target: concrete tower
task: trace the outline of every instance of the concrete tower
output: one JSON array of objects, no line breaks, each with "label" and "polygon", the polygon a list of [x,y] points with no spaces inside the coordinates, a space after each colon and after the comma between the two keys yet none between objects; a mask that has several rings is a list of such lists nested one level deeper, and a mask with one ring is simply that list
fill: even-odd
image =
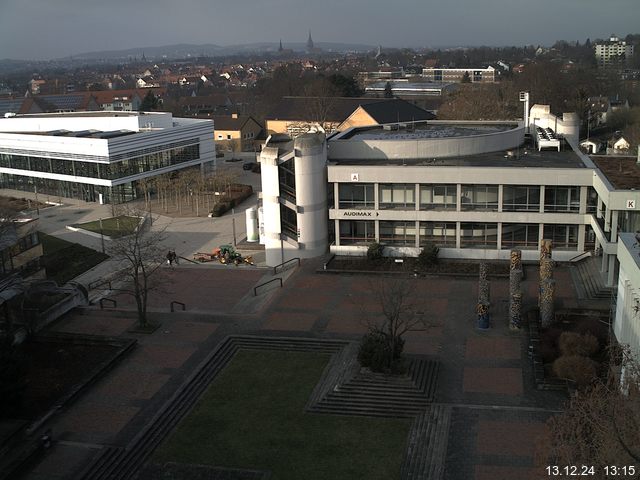
[{"label": "concrete tower", "polygon": [[293,258],[312,258],[325,254],[328,248],[327,186],[327,143],[324,133],[308,133],[298,137],[293,141],[284,142],[274,137],[268,140],[260,155],[262,178],[262,195],[266,260],[267,265],[274,266]]}]

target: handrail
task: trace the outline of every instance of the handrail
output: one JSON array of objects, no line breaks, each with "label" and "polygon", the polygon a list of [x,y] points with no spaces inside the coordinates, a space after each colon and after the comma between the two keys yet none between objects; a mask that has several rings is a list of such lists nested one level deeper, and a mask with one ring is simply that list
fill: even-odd
[{"label": "handrail", "polygon": [[571,258],[568,262],[570,263],[576,261],[581,257],[586,256],[591,256],[591,252],[592,253],[589,249],[588,251],[583,252]]},{"label": "handrail", "polygon": [[196,261],[192,260],[182,256],[179,256],[177,257],[183,260],[187,261],[191,263],[197,264],[199,265],[200,263]]},{"label": "handrail", "polygon": [[277,274],[277,270],[279,267],[283,267],[287,264],[296,260],[299,267],[301,263],[301,261],[299,257],[295,257],[273,267],[273,273],[274,275]]},{"label": "handrail", "polygon": [[172,301],[170,304],[170,308],[171,312],[174,312],[174,305],[179,305],[182,307],[182,311],[186,311],[186,307],[185,303],[177,301]]},{"label": "handrail", "polygon": [[254,288],[254,296],[257,296],[257,289],[264,286],[276,281],[279,281],[280,283],[280,288],[284,287],[283,286],[283,283],[282,278],[278,277],[277,277],[255,287]]},{"label": "handrail", "polygon": [[103,309],[104,307],[103,302],[106,301],[111,302],[113,307],[115,308],[117,307],[117,303],[116,300],[108,298],[101,298],[99,302],[100,304],[100,308]]}]

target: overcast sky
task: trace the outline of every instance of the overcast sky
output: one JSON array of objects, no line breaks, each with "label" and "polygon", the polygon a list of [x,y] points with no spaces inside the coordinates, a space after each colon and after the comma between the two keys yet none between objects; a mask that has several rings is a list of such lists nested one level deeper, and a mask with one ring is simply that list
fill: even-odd
[{"label": "overcast sky", "polygon": [[304,0],[0,0],[0,58],[41,59],[59,58],[84,52],[186,43],[229,45],[258,42],[305,42],[310,28],[315,42],[339,42],[381,45],[389,47],[459,45],[490,45],[494,46],[534,44],[550,45],[557,40],[581,40],[608,37],[612,32],[622,36],[631,33],[640,33],[640,0]]}]

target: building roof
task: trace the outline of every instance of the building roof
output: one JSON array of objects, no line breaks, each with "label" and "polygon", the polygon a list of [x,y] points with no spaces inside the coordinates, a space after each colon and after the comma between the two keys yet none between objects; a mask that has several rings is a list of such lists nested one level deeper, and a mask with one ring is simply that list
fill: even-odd
[{"label": "building roof", "polygon": [[316,103],[323,102],[323,106],[326,110],[326,121],[330,121],[340,123],[347,119],[358,107],[362,106],[368,114],[378,122],[383,123],[398,121],[398,115],[401,115],[400,121],[422,120],[435,118],[432,114],[404,100],[395,98],[389,99],[354,97],[284,97],[271,113],[267,114],[266,118],[270,120],[305,120],[312,116],[314,109],[317,109]]},{"label": "building roof", "polygon": [[252,120],[259,125],[259,123],[252,117],[248,115],[239,115],[235,117],[227,115],[213,115],[205,117],[214,121],[215,130],[240,131],[244,127],[246,123]]},{"label": "building roof", "polygon": [[409,102],[398,99],[391,99],[391,101],[385,101],[362,105],[362,108],[379,124],[413,121],[428,120],[434,119],[435,115]]},{"label": "building roof", "polygon": [[607,178],[616,190],[629,190],[633,189],[640,190],[640,166],[637,161],[637,157],[603,156],[592,156],[591,158],[598,168]]}]

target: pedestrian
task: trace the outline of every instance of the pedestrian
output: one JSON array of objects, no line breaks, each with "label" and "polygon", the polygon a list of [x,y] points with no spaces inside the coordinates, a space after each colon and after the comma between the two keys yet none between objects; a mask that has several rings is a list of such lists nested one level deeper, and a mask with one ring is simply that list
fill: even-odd
[{"label": "pedestrian", "polygon": [[178,257],[175,251],[175,249],[172,253],[173,260],[176,265],[180,264],[179,263]]},{"label": "pedestrian", "polygon": [[172,265],[173,260],[173,256],[171,251],[168,251],[167,256],[166,254],[167,262],[170,265]]}]

